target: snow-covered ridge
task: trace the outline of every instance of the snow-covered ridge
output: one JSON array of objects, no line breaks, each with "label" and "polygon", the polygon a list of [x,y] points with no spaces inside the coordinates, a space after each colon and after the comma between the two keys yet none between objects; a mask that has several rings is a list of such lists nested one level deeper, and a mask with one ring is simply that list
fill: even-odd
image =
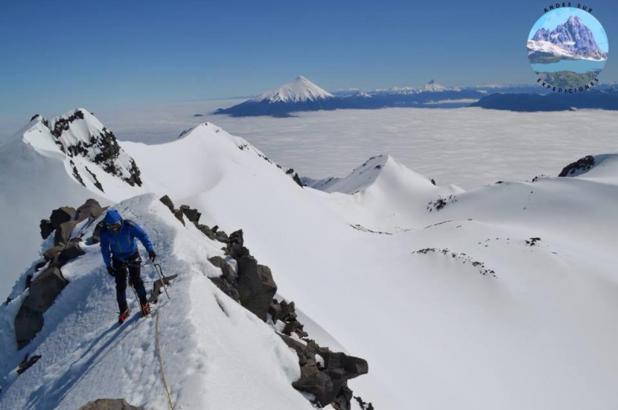
[{"label": "snow-covered ridge", "polygon": [[385,173],[402,173],[407,175],[403,178],[408,178],[410,183],[416,183],[421,186],[432,187],[431,181],[421,175],[416,173],[401,165],[393,158],[390,155],[382,154],[370,158],[361,165],[353,170],[348,176],[340,178],[334,177],[318,180],[314,180],[307,178],[303,181],[310,187],[327,192],[337,192],[349,194],[353,194],[363,190],[374,184],[377,179]]},{"label": "snow-covered ridge", "polygon": [[[56,259],[45,259],[49,267],[38,261],[24,273],[10,299],[0,307],[0,340],[4,348],[0,353],[0,409],[75,410],[93,400],[104,397],[122,397],[129,403],[151,409],[175,408],[196,409],[246,409],[255,406],[278,410],[314,408],[309,401],[319,398],[324,405],[332,402],[350,408],[346,380],[367,371],[366,362],[319,346],[309,339],[297,319],[293,305],[257,297],[261,283],[252,283],[248,294],[244,271],[251,270],[252,258],[242,244],[234,250],[243,254],[223,255],[221,246],[228,236],[219,231],[216,238],[210,238],[211,229],[198,224],[199,215],[189,208],[175,215],[153,195],[143,195],[117,204],[117,208],[125,215],[148,229],[160,253],[160,262],[172,282],[169,292],[170,299],[153,291],[150,297],[156,302],[152,316],[143,319],[135,315],[122,325],[114,324],[113,280],[103,273],[98,247],[94,239],[96,223],[102,218],[102,209],[98,209],[92,221],[85,220],[74,229],[87,240],[74,243],[81,251],[59,265]],[[35,337],[16,348],[14,340],[17,329],[43,320]],[[227,281],[229,287],[240,285],[243,299],[229,297],[217,287],[221,280]],[[272,312],[272,322],[262,318],[251,307],[265,304],[280,309]],[[144,266],[144,276],[149,289],[159,278],[154,271]],[[28,309],[39,307],[45,301],[45,317],[34,321]],[[321,367],[308,375],[306,365],[309,360],[321,360]],[[306,381],[312,374],[329,383],[317,386]],[[316,349],[316,358],[299,359],[306,349]],[[60,289],[50,278],[49,272],[63,283]],[[322,396],[303,395],[301,391],[314,391]],[[258,265],[263,279],[268,268]],[[42,247],[49,248],[53,243],[47,240]],[[235,285],[234,275],[240,276],[240,283]],[[239,379],[251,382],[238,384]]]},{"label": "snow-covered ridge", "polygon": [[114,134],[89,112],[82,107],[74,111],[53,119],[49,121],[39,115],[35,115],[22,135],[22,141],[29,145],[42,155],[64,157],[73,177],[82,185],[92,187],[102,192],[106,190],[100,179],[101,170],[107,174],[118,178],[131,186],[142,186],[140,169],[135,161],[120,147]]},{"label": "snow-covered ridge", "polygon": [[368,229],[378,231],[396,231],[416,226],[422,226],[427,212],[427,205],[432,201],[462,193],[462,189],[453,185],[438,186],[435,181],[424,176],[408,168],[389,155],[379,155],[370,158],[344,178],[333,177],[320,180],[314,180],[305,177],[302,181],[309,187],[336,195],[346,210],[343,214],[352,226],[360,225]]},{"label": "snow-covered ridge", "polygon": [[285,84],[280,87],[264,93],[253,100],[258,101],[267,101],[272,103],[305,102],[311,102],[334,97],[328,92],[306,78],[302,76],[297,76],[294,81]]}]

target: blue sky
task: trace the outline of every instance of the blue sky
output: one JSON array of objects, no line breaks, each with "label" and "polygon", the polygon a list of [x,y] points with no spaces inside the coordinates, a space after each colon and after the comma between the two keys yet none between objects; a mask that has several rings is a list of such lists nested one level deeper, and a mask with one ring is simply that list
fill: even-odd
[{"label": "blue sky", "polygon": [[572,16],[577,16],[592,32],[599,48],[604,52],[608,52],[609,45],[607,35],[600,21],[593,15],[583,10],[575,8],[559,8],[542,15],[530,31],[528,38],[532,38],[537,31],[541,28],[544,28],[548,30],[553,30],[559,25],[563,24]]},{"label": "blue sky", "polygon": [[[542,15],[547,2],[523,0],[511,1],[363,1],[181,1],[132,0],[128,1],[39,1],[22,0],[3,3],[0,13],[0,121],[22,121],[32,113],[55,114],[83,105],[94,111],[159,103],[257,94],[303,74],[326,89],[367,88],[422,84],[431,79],[450,85],[467,85],[483,83],[525,83],[535,81],[527,61],[525,45],[530,26]],[[592,1],[593,12],[604,26],[611,41],[618,28],[618,10],[614,0]],[[618,81],[618,69],[611,57],[600,79],[607,81]]]}]

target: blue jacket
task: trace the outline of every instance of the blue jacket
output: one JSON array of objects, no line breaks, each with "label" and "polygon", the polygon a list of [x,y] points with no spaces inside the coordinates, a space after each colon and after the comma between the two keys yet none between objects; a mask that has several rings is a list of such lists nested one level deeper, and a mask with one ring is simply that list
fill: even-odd
[{"label": "blue jacket", "polygon": [[133,255],[138,251],[137,244],[135,240],[137,237],[149,253],[154,251],[153,245],[145,231],[140,226],[133,222],[128,220],[121,220],[122,226],[120,230],[116,233],[111,231],[105,227],[101,230],[100,237],[100,245],[102,256],[106,266],[110,267],[112,264],[112,258],[122,261],[126,261],[129,257]]}]

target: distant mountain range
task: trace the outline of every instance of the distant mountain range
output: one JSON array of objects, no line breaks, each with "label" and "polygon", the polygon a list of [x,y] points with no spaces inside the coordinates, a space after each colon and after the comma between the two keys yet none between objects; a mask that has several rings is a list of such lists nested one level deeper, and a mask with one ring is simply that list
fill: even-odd
[{"label": "distant mountain range", "polygon": [[514,94],[496,93],[485,97],[470,105],[482,108],[526,112],[549,111],[563,111],[579,109],[593,109],[618,110],[618,89],[614,87],[589,90],[585,92],[573,93],[523,94],[516,93]]},{"label": "distant mountain range", "polygon": [[225,114],[238,117],[247,116],[265,116],[286,117],[295,112],[306,111],[344,109],[372,109],[394,107],[454,108],[467,106],[485,96],[498,90],[505,92],[534,92],[540,89],[536,86],[486,86],[459,88],[455,87],[447,87],[432,80],[420,87],[397,87],[367,91],[355,90],[345,90],[331,93],[323,89],[303,76],[298,76],[295,80],[258,96],[231,107],[218,109],[215,114]]},{"label": "distant mountain range", "polygon": [[533,63],[550,63],[557,62],[564,59],[571,60],[586,60],[603,61],[607,59],[607,54],[600,49],[591,30],[576,16],[571,16],[566,22],[558,26],[553,30],[542,28],[537,31],[527,44],[529,60]]},{"label": "distant mountain range", "polygon": [[438,108],[459,108],[471,106],[492,109],[519,111],[562,111],[580,108],[595,109],[618,110],[618,85],[601,85],[592,90],[571,94],[551,92],[537,85],[499,85],[468,87],[447,87],[432,80],[421,87],[397,87],[367,91],[355,89],[328,92],[306,78],[299,76],[293,81],[275,89],[231,107],[218,109],[214,114],[225,114],[236,117],[259,116],[287,117],[296,112],[343,109],[375,109],[393,107]]}]

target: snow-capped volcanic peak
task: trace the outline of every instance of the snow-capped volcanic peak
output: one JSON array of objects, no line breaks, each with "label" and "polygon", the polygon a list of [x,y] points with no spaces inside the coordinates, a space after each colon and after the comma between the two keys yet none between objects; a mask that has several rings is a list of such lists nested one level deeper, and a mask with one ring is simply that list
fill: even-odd
[{"label": "snow-capped volcanic peak", "polygon": [[302,76],[298,76],[295,80],[289,83],[285,84],[278,88],[265,93],[256,98],[257,101],[280,102],[300,102],[315,101],[334,97],[328,92],[306,78]]},{"label": "snow-capped volcanic peak", "polygon": [[48,120],[36,114],[21,135],[22,141],[44,156],[49,156],[64,159],[74,179],[83,185],[88,186],[85,181],[90,180],[93,186],[100,191],[105,191],[101,182],[101,172],[119,178],[126,183],[132,186],[142,186],[141,173],[136,163],[120,146],[114,134],[86,109],[80,108],[51,120]]}]

